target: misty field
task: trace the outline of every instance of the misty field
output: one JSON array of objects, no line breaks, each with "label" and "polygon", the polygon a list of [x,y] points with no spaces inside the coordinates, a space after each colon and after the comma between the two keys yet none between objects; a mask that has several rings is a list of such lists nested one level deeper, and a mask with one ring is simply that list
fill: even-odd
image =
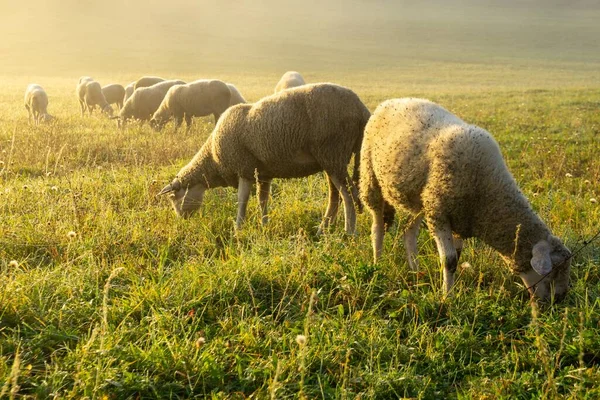
[{"label": "misty field", "polygon": [[[241,232],[233,233],[237,197],[233,188],[208,191],[202,211],[186,221],[176,217],[166,198],[154,196],[199,149],[214,126],[212,118],[196,119],[190,134],[169,125],[161,133],[133,124],[123,131],[103,116],[81,117],[74,90],[78,78],[21,77],[3,80],[0,89],[0,397],[25,398],[365,398],[598,398],[600,394],[600,241],[590,244],[575,255],[571,274],[572,289],[563,303],[540,310],[532,306],[520,279],[512,275],[497,253],[476,240],[466,241],[453,297],[443,300],[436,247],[425,229],[420,233],[421,272],[410,274],[400,238],[407,217],[401,215],[385,240],[383,261],[373,265],[369,236],[370,216],[359,214],[359,235],[346,237],[340,219],[329,233],[318,239],[314,234],[325,208],[327,185],[321,173],[302,180],[274,180],[269,226],[261,227],[257,200],[251,199],[247,223]],[[432,81],[421,71],[363,73],[305,73],[306,81],[334,81],[354,89],[371,110],[388,97],[420,96],[436,101],[469,122],[485,127],[497,138],[510,169],[536,211],[572,251],[578,249],[600,228],[600,89],[596,83],[585,89],[587,69],[578,75],[562,71],[503,70],[464,65],[428,69]],[[49,112],[57,117],[55,125],[29,126],[21,98],[27,82],[43,84],[50,96]],[[267,71],[260,73],[214,73],[210,75],[234,83],[251,102],[271,93],[279,73]],[[128,83],[139,74],[97,77],[100,82]],[[196,76],[176,76],[189,81]]]}]

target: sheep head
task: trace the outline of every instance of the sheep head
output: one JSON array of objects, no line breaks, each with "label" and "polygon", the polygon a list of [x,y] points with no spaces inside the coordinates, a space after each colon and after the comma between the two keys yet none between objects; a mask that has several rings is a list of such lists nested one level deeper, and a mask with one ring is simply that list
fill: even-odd
[{"label": "sheep head", "polygon": [[164,187],[158,195],[162,195],[167,194],[171,202],[176,213],[183,218],[187,218],[192,215],[195,211],[201,207],[204,194],[207,188],[205,185],[199,183],[194,185],[183,185],[176,177],[170,184]]},{"label": "sheep head", "polygon": [[546,240],[542,240],[535,244],[532,249],[532,257],[530,261],[531,267],[529,271],[521,273],[520,276],[524,283],[532,294],[544,302],[559,302],[565,297],[569,287],[569,279],[571,259],[571,253],[556,236],[550,235]]},{"label": "sheep head", "polygon": [[112,117],[114,112],[113,108],[108,104],[106,104],[102,109],[102,111],[110,117]]}]

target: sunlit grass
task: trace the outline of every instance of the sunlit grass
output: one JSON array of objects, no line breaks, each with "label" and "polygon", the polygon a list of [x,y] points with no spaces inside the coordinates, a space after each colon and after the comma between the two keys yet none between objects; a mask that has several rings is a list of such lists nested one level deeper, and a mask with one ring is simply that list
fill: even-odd
[{"label": "sunlit grass", "polygon": [[[400,238],[403,220],[386,237],[382,263],[372,264],[368,214],[359,215],[359,236],[345,237],[340,220],[322,239],[314,235],[325,206],[327,186],[321,175],[274,183],[269,226],[261,228],[257,200],[251,199],[246,227],[234,235],[235,191],[230,189],[209,190],[201,213],[187,220],[176,218],[166,199],[154,196],[198,149],[213,128],[212,118],[196,120],[190,133],[154,132],[147,125],[119,131],[113,122],[99,116],[80,118],[74,89],[77,78],[35,78],[50,94],[49,112],[57,116],[56,125],[29,126],[21,97],[29,77],[18,77],[0,91],[0,281],[0,397],[121,398],[241,398],[253,395],[257,398],[357,398],[596,398],[600,376],[599,245],[596,241],[575,256],[572,273],[573,287],[563,304],[536,312],[518,278],[513,277],[495,252],[476,240],[466,242],[454,297],[442,301],[440,270],[434,244],[426,230],[420,236],[422,274],[409,273]],[[371,110],[384,99],[412,95],[433,99],[466,120],[493,132],[515,177],[538,213],[571,249],[576,249],[600,227],[600,206],[590,200],[600,198],[599,128],[600,89],[577,78],[546,86],[532,73],[530,83],[502,85],[501,71],[480,66],[479,86],[452,81],[452,75],[419,85],[440,70],[399,74],[305,72],[308,81],[335,81],[355,89]],[[219,77],[235,84],[250,101],[271,93],[278,75],[268,74],[226,73]],[[97,78],[126,84],[138,75]],[[298,343],[298,335],[305,335],[306,343]]]}]

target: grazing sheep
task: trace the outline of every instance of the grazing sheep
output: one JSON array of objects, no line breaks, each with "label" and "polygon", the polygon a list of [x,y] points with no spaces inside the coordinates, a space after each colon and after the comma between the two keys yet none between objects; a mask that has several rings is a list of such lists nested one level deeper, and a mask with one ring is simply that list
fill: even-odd
[{"label": "grazing sheep", "polygon": [[80,78],[76,90],[80,104],[83,117],[87,109],[91,115],[96,105],[100,107],[102,111],[110,116],[113,114],[113,110],[104,97],[100,84],[89,77],[85,76]]},{"label": "grazing sheep", "polygon": [[125,87],[125,92],[123,100],[123,105],[133,93],[134,92],[134,88],[135,82],[133,82],[131,83]]},{"label": "grazing sheep", "polygon": [[54,117],[47,113],[48,97],[44,89],[40,85],[34,84],[29,84],[26,90],[24,98],[24,104],[29,116],[29,123],[31,123],[31,119],[33,115],[35,125],[38,125],[43,122],[50,122]]},{"label": "grazing sheep", "polygon": [[199,117],[213,114],[216,124],[221,114],[230,106],[231,92],[228,86],[223,82],[219,80],[198,80],[187,84],[174,86],[170,88],[159,107],[154,114],[151,121],[152,126],[160,130],[168,121],[173,116],[176,122],[176,129],[179,128],[184,118],[185,118],[188,131],[191,126],[193,117]]},{"label": "grazing sheep", "polygon": [[150,120],[155,111],[159,108],[163,99],[168,91],[172,86],[185,84],[185,82],[180,80],[170,80],[161,82],[149,87],[143,87],[134,91],[131,97],[125,103],[121,109],[118,117],[117,115],[112,119],[118,119],[118,125],[123,126],[128,119],[137,119],[143,121]]},{"label": "grazing sheep", "polygon": [[246,103],[246,101],[239,91],[238,90],[233,84],[228,83],[226,84],[230,91],[231,95],[229,106],[231,106],[242,103]]},{"label": "grazing sheep", "polygon": [[285,72],[279,81],[276,86],[274,92],[277,93],[284,90],[305,85],[305,82],[302,76],[298,72],[294,71]]},{"label": "grazing sheep", "polygon": [[123,106],[123,102],[125,95],[125,89],[122,85],[118,84],[110,84],[102,87],[102,92],[108,104],[117,104],[119,111]]},{"label": "grazing sheep", "polygon": [[136,81],[134,84],[134,90],[145,87],[149,87],[161,82],[165,81],[165,79],[159,77],[151,76],[144,76]]},{"label": "grazing sheep", "polygon": [[353,91],[327,82],[290,90],[264,98],[254,104],[239,104],[228,109],[219,120],[211,135],[197,154],[159,194],[170,193],[170,199],[178,215],[187,217],[200,207],[206,189],[222,186],[238,187],[238,203],[237,228],[241,227],[245,217],[247,204],[253,182],[257,182],[263,225],[267,222],[267,204],[271,179],[276,178],[290,178],[305,177],[324,170],[327,174],[329,187],[329,203],[319,230],[325,229],[335,218],[339,204],[340,192],[344,202],[346,232],[354,234],[356,219],[354,206],[358,201],[358,193],[355,185],[348,176],[347,167],[353,153],[358,160],[364,127],[370,115],[369,111]]},{"label": "grazing sheep", "polygon": [[508,170],[497,144],[491,135],[483,129],[466,123],[440,106],[423,99],[394,99],[382,103],[376,110],[366,127],[361,153],[360,193],[373,216],[372,235],[375,261],[380,257],[385,223],[390,221],[394,209],[403,209],[416,216],[403,235],[407,256],[411,269],[417,269],[417,239],[420,223],[424,217],[436,243],[444,273],[444,290],[449,292],[453,284],[463,238],[477,237],[499,252],[521,278],[532,294],[544,300],[555,299],[560,300],[567,293],[570,267],[570,252],[533,211]]}]

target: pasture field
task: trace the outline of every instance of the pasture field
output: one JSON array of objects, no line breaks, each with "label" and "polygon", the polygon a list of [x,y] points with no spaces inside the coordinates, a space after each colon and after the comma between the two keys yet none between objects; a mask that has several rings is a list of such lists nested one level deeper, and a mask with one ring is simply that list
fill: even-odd
[{"label": "pasture field", "polygon": [[[367,213],[360,214],[357,237],[344,236],[341,217],[330,232],[319,239],[314,234],[325,208],[327,185],[321,173],[304,179],[274,182],[269,225],[261,228],[257,200],[251,199],[247,224],[236,235],[233,230],[236,207],[235,189],[217,189],[207,192],[202,212],[187,220],[176,218],[167,199],[154,196],[199,149],[213,128],[212,118],[196,119],[191,132],[173,132],[171,124],[158,134],[147,125],[118,130],[115,123],[99,115],[81,118],[74,90],[79,74],[59,77],[3,76],[0,80],[0,398],[120,399],[125,398],[341,398],[458,398],[463,399],[600,398],[600,240],[587,245],[573,257],[572,288],[562,304],[539,309],[532,305],[519,277],[513,276],[498,254],[477,240],[466,241],[452,298],[443,299],[441,273],[436,248],[426,229],[419,236],[421,272],[410,273],[400,238],[406,217],[401,215],[385,240],[383,261],[373,265],[369,235],[371,220]],[[434,100],[467,121],[493,133],[517,182],[542,218],[572,251],[578,249],[600,229],[600,83],[597,64],[503,66],[490,64],[426,62],[394,68],[301,71],[308,82],[332,81],[354,89],[371,110],[387,98],[417,96]],[[257,70],[253,72],[212,71],[209,76],[233,82],[250,102],[270,93],[283,70]],[[28,125],[22,98],[26,83],[39,82],[50,95],[49,112],[57,117],[56,123],[37,127]],[[102,83],[117,82],[125,84],[147,72],[174,78],[170,72],[142,71],[132,74],[94,76]],[[208,76],[205,70],[200,77],[190,73],[175,77],[187,80]]]}]

